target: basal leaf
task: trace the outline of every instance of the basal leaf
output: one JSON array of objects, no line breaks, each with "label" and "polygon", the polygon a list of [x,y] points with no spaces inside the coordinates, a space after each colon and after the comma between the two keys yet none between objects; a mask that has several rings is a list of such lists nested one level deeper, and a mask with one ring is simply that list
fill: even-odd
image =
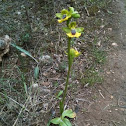
[{"label": "basal leaf", "polygon": [[63,121],[67,126],[72,126],[71,122],[66,118],[64,118]]},{"label": "basal leaf", "polygon": [[62,121],[61,123],[60,121],[60,126],[69,126],[65,124],[66,123]]},{"label": "basal leaf", "polygon": [[75,118],[76,117],[76,113],[71,110],[73,109],[68,109],[70,110],[65,110],[62,114],[62,120],[65,116],[71,118]]},{"label": "basal leaf", "polygon": [[58,117],[53,119],[50,121],[50,122],[54,124],[60,124],[62,121],[60,117]]}]

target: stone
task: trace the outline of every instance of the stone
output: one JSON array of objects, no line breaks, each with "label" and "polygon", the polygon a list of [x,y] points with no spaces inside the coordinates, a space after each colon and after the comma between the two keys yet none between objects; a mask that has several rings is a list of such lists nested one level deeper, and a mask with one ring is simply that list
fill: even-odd
[{"label": "stone", "polygon": [[4,35],[6,36],[4,38],[0,38],[0,62],[2,62],[2,57],[9,52],[10,45],[11,39],[8,35]]}]

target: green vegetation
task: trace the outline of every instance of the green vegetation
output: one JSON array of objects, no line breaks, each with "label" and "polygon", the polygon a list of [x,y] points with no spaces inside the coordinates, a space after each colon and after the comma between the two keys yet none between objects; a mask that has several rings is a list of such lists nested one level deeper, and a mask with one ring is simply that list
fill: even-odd
[{"label": "green vegetation", "polygon": [[92,86],[94,84],[98,83],[102,83],[103,79],[103,78],[97,70],[94,70],[96,69],[92,67],[92,68],[87,69],[84,74],[82,78],[81,79],[81,83],[87,86],[90,85],[88,86]]},{"label": "green vegetation", "polygon": [[66,53],[68,57],[68,69],[66,82],[64,91],[60,91],[57,97],[58,99],[59,97],[59,96],[63,94],[63,96],[60,101],[60,107],[59,105],[61,117],[57,117],[53,119],[50,121],[48,121],[54,124],[58,124],[60,126],[72,126],[72,125],[69,120],[70,119],[64,118],[65,116],[70,118],[74,118],[76,115],[77,114],[70,109],[65,110],[64,105],[65,107],[65,100],[67,95],[69,84],[69,80],[71,72],[72,65],[75,58],[79,56],[82,53],[80,53],[76,50],[73,48],[71,48],[71,44],[72,38],[76,38],[80,37],[82,32],[83,32],[84,28],[80,27],[76,28],[76,22],[70,22],[72,18],[79,18],[80,16],[77,11],[75,11],[73,7],[69,7],[69,11],[65,9],[61,10],[61,13],[56,13],[56,17],[59,17],[58,22],[61,23],[65,21],[66,21],[66,26],[68,27],[63,27],[63,31],[66,32],[67,38],[68,36],[67,49],[67,53]]}]

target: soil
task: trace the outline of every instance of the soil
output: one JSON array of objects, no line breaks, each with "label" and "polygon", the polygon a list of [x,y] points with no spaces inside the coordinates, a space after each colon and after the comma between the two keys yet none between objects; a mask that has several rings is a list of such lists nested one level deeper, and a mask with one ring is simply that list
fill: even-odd
[{"label": "soil", "polygon": [[[64,89],[67,70],[67,58],[64,53],[66,49],[66,37],[59,27],[62,27],[57,24],[54,18],[55,13],[68,6],[74,6],[81,13],[81,17],[78,22],[80,26],[84,26],[85,32],[75,43],[77,49],[83,54],[75,62],[73,66],[73,70],[71,74],[69,91],[66,100],[65,108],[72,108],[77,113],[77,117],[73,120],[71,119],[73,126],[126,126],[126,71],[126,41],[125,43],[126,35],[126,0],[112,0],[111,4],[104,8],[99,8],[93,5],[93,14],[91,11],[91,7],[85,9],[82,0],[70,2],[66,0],[62,1],[57,0],[47,1],[43,0],[43,2],[39,1],[33,2],[19,1],[12,1],[3,5],[4,9],[0,11],[7,10],[2,14],[5,14],[6,22],[4,22],[4,16],[0,19],[2,27],[5,24],[5,29],[0,31],[1,36],[5,34],[4,31],[8,34],[21,46],[33,54],[33,56],[40,60],[38,65],[40,70],[38,79],[33,78],[35,66],[36,68],[36,63],[25,55],[22,56],[19,52],[12,48],[9,54],[3,58],[3,61],[0,67],[0,94],[1,92],[0,99],[5,99],[0,102],[1,111],[0,116],[0,126],[46,126],[52,116],[59,115],[59,101],[55,98],[59,91]],[[84,82],[83,78],[87,77],[85,71],[93,65],[94,65],[96,71],[104,77],[104,81],[98,82],[94,80],[94,84],[90,86]],[[94,46],[106,53],[107,57],[105,62],[103,58],[99,59],[99,53],[92,49]],[[48,58],[45,61],[41,61],[43,55]],[[27,96],[24,87],[25,83],[28,91]],[[33,36],[32,38],[24,36],[24,34]],[[33,32],[29,32],[28,24],[32,25],[29,29]],[[26,108],[25,110],[21,109],[23,104]],[[7,12],[12,13],[11,17]],[[97,39],[97,43],[92,43]],[[100,65],[101,60],[104,64]],[[95,76],[95,80],[99,77]],[[14,5],[15,10],[12,9]],[[11,21],[12,24],[8,26]]]},{"label": "soil", "polygon": [[[126,46],[126,10],[125,5],[126,7],[126,1],[124,0],[120,0],[113,2],[114,14],[110,17],[108,18],[110,22],[112,21],[113,23],[112,30],[109,34],[111,38],[111,42],[110,48],[106,51],[108,52],[107,61],[104,67],[104,76],[105,74],[104,82],[103,84],[98,86],[94,87],[91,92],[87,92],[92,94],[88,97],[85,94],[85,89],[82,90],[78,96],[81,102],[78,102],[78,104],[81,108],[81,110],[84,109],[86,110],[83,112],[78,112],[76,121],[75,122],[76,126],[126,126],[126,79],[125,81],[126,75],[126,50],[125,52]],[[94,97],[92,96],[96,96],[96,100],[94,101],[90,100],[86,100],[90,98],[89,97]],[[116,43],[114,47],[112,43]]]}]

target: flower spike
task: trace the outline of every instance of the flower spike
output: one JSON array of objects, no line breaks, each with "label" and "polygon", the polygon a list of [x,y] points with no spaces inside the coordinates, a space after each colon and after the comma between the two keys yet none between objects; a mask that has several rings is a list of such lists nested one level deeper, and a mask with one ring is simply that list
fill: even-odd
[{"label": "flower spike", "polygon": [[80,27],[76,28],[76,22],[71,22],[69,25],[69,27],[65,27],[62,29],[66,32],[67,36],[71,38],[76,37],[76,38],[80,37],[82,32],[83,32],[84,28],[82,27]]}]

